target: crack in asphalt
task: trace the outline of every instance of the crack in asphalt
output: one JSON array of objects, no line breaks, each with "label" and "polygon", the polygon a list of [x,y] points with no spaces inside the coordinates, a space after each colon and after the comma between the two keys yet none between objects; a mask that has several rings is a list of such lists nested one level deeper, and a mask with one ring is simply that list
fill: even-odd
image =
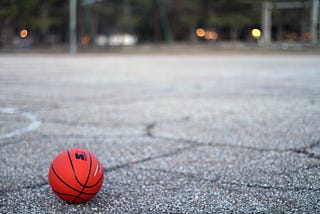
[{"label": "crack in asphalt", "polygon": [[244,187],[258,189],[273,189],[281,191],[313,191],[315,192],[320,191],[320,188],[299,187],[287,187],[275,186],[267,184],[258,184],[248,183],[232,182],[224,181],[221,176],[217,176],[217,178],[213,179],[207,179],[196,175],[192,173],[186,173],[168,170],[161,169],[143,168],[138,168],[139,170],[146,171],[163,172],[161,173],[171,174],[175,176],[179,176],[189,178],[187,179],[202,181],[209,183],[220,185],[227,185],[240,187]]},{"label": "crack in asphalt", "polygon": [[[262,152],[277,152],[281,153],[286,152],[292,152],[297,154],[301,154],[305,155],[309,158],[313,158],[319,160],[320,156],[307,150],[309,150],[320,146],[320,139],[314,141],[309,145],[304,147],[284,149],[264,148],[240,145],[229,144],[215,143],[204,143],[199,141],[180,138],[169,137],[159,136],[154,135],[153,131],[156,127],[158,123],[154,122],[145,124],[145,131],[144,135],[134,136],[135,137],[147,137],[153,139],[157,139],[175,142],[185,143],[190,146],[187,147],[173,150],[173,151],[156,156],[151,157],[147,157],[139,160],[133,161],[118,165],[107,168],[103,168],[106,173],[140,164],[145,162],[168,157],[176,155],[186,151],[205,146],[218,147],[222,147],[239,148],[257,151]],[[320,191],[320,188],[298,187],[294,187],[290,188],[270,185],[245,183],[229,182],[224,181],[219,177],[215,179],[206,179],[190,173],[177,172],[168,170],[158,169],[141,169],[144,170],[150,170],[173,174],[189,178],[190,179],[199,180],[212,183],[223,185],[232,185],[240,187],[244,187],[262,189],[275,189],[281,191]],[[22,187],[14,189],[4,189],[0,190],[1,194],[11,191],[19,191],[23,189],[29,189],[40,188],[49,184],[45,179],[43,182],[36,184]],[[9,142],[0,144],[2,146],[17,143],[16,141],[10,140]],[[85,137],[80,135],[72,135],[68,136],[76,138],[81,137]],[[180,120],[182,121],[189,120],[191,117],[185,117]],[[42,137],[51,137],[53,136],[41,134]],[[119,135],[118,137],[123,137],[123,135]],[[316,164],[313,168],[318,167]],[[66,135],[62,136],[66,138]],[[128,135],[127,137],[133,137]]]},{"label": "crack in asphalt", "polygon": [[271,189],[288,192],[289,191],[299,192],[300,191],[307,191],[316,192],[320,191],[320,188],[299,187],[285,187],[268,185],[258,184],[243,183],[231,182],[226,182],[222,181],[219,183],[226,185],[233,185],[239,187],[244,187],[258,189]]},{"label": "crack in asphalt", "polygon": [[283,149],[267,148],[255,147],[243,145],[230,144],[216,143],[205,143],[198,141],[194,140],[190,140],[181,138],[177,138],[161,136],[151,136],[151,138],[155,139],[168,140],[173,141],[180,142],[192,145],[204,146],[219,147],[226,147],[235,148],[235,149],[239,148],[261,152],[274,152],[281,153],[288,152],[292,152],[295,150],[293,149]]},{"label": "crack in asphalt", "polygon": [[307,151],[316,147],[320,147],[320,139],[317,140],[313,140],[315,141],[313,142],[309,145],[304,147],[296,148],[292,149],[292,152],[300,154],[303,154],[310,158],[312,158],[320,160],[320,155],[315,155],[317,154]]},{"label": "crack in asphalt", "polygon": [[186,116],[178,119],[172,119],[168,121],[169,120],[155,122],[147,123],[145,126],[145,134],[147,137],[154,138],[153,129],[158,125],[156,124],[162,123],[166,123],[181,122],[185,122],[190,120],[191,118],[190,116]]},{"label": "crack in asphalt", "polygon": [[177,149],[171,152],[163,154],[157,156],[144,158],[136,161],[133,161],[118,165],[112,167],[104,168],[104,172],[109,172],[124,168],[127,168],[131,166],[143,163],[149,161],[159,159],[176,155],[182,152],[190,150],[198,146],[191,145],[191,146],[179,149]]},{"label": "crack in asphalt", "polygon": [[104,140],[110,138],[136,138],[143,137],[143,135],[139,134],[120,134],[110,135],[106,134],[106,135],[93,136],[87,135],[74,134],[56,135],[52,135],[42,134],[38,136],[41,136],[42,138],[61,139],[84,139],[87,141],[89,137],[90,139],[90,141],[100,140]]},{"label": "crack in asphalt", "polygon": [[[313,153],[306,151],[320,145],[320,140],[316,140],[309,145],[301,148],[280,149],[268,148],[261,148],[248,146],[227,144],[217,143],[202,143],[198,141],[176,138],[156,136],[152,133],[158,123],[153,122],[145,125],[145,136],[150,138],[155,139],[169,140],[175,142],[180,142],[188,144],[192,146],[181,149],[178,149],[172,152],[163,154],[158,156],[150,157],[146,158],[136,161],[130,162],[112,167],[108,168],[104,168],[104,172],[108,172],[128,167],[157,159],[159,159],[176,155],[184,151],[186,151],[204,146],[218,147],[222,147],[239,148],[253,150],[261,152],[276,152],[280,153],[289,152],[308,155],[306,157],[319,159],[319,157]],[[217,182],[221,184],[233,185],[241,187],[255,188],[260,189],[274,189],[284,191],[320,191],[320,188],[298,187],[292,187],[292,188],[276,186],[271,185],[255,184],[245,183],[247,184],[232,182],[226,182],[218,179],[208,179],[202,178],[191,173],[187,173],[175,172],[167,170],[157,169],[143,169],[146,170],[162,171],[162,172],[178,174],[186,177],[213,183]],[[310,167],[306,169],[310,169]]]},{"label": "crack in asphalt", "polygon": [[33,184],[34,185],[23,186],[18,188],[10,189],[11,188],[6,189],[2,189],[0,190],[0,194],[4,194],[8,192],[13,192],[20,191],[26,189],[32,189],[41,188],[45,186],[49,185],[48,181],[42,181],[44,182]]},{"label": "crack in asphalt", "polygon": [[242,145],[231,144],[215,143],[204,143],[196,140],[192,140],[180,138],[169,137],[154,135],[152,131],[156,128],[157,124],[156,122],[153,123],[147,124],[145,130],[145,136],[155,139],[159,139],[166,140],[181,142],[188,144],[196,144],[200,146],[224,147],[236,148],[240,148],[257,151],[262,152],[270,152],[270,151],[279,153],[290,152],[307,155],[308,158],[320,159],[320,155],[317,155],[314,153],[306,151],[315,147],[319,147],[320,145],[320,139],[316,140],[315,140],[309,145],[304,147],[296,148],[281,149],[271,148],[265,148],[257,147]]},{"label": "crack in asphalt", "polygon": [[151,124],[147,124],[145,129],[145,133],[147,134],[145,134],[147,137],[154,138],[154,136],[152,132],[156,125],[156,123],[149,123]]}]

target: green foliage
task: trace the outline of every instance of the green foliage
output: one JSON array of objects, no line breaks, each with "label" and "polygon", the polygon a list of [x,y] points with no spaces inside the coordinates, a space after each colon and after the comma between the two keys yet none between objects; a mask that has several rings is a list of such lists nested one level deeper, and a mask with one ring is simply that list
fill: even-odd
[{"label": "green foliage", "polygon": [[[222,29],[225,35],[232,31],[237,32],[239,30],[260,25],[261,17],[261,3],[265,0],[154,0],[102,0],[94,4],[85,6],[81,4],[82,0],[78,0],[78,32],[80,36],[90,29],[92,36],[100,34],[105,34],[133,32],[143,41],[165,41],[165,35],[171,34],[173,40],[187,40],[191,38],[196,27],[201,27],[215,29]],[[41,35],[53,30],[56,34],[60,34],[63,39],[67,37],[69,18],[69,0],[0,0],[0,33],[5,26],[6,30],[10,25],[13,30],[22,27],[26,27]],[[277,10],[273,15],[273,23],[277,23]],[[299,28],[298,24],[292,23],[296,25],[294,29]],[[167,19],[170,23],[164,23]],[[232,38],[238,38],[236,34]],[[272,1],[281,1],[279,0],[269,0]]]},{"label": "green foliage", "polygon": [[258,1],[248,0],[229,0],[227,5],[225,1],[221,0],[217,0],[215,1],[214,2],[214,15],[212,15],[208,18],[208,22],[206,22],[210,25],[218,26],[235,27],[241,27],[245,25],[247,25],[253,22],[257,18],[256,15],[257,8],[259,8],[259,13],[260,11],[260,5]]},{"label": "green foliage", "polygon": [[174,16],[177,17],[178,22],[183,25],[189,26],[190,25],[194,25],[201,17],[201,0],[192,0],[194,1],[186,0],[182,0],[178,1],[170,0],[172,1],[168,1],[168,5],[169,11],[171,11]]},{"label": "green foliage", "polygon": [[[48,27],[56,25],[64,21],[59,11],[62,9],[57,6],[63,5],[64,1],[60,0],[45,0],[47,1],[39,0],[2,0],[0,4],[0,19],[4,21],[9,23],[13,22],[19,25],[25,25],[29,27],[34,29],[44,27],[44,26]],[[43,18],[42,12],[47,9],[47,15]]]}]

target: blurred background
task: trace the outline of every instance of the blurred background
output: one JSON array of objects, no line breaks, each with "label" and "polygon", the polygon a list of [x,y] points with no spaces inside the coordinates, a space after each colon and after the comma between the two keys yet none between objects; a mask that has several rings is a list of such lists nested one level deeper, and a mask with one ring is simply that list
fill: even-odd
[{"label": "blurred background", "polygon": [[108,50],[126,47],[141,47],[151,45],[179,45],[215,47],[263,47],[287,49],[291,47],[298,47],[319,48],[319,0],[291,1],[280,0],[276,1],[252,0],[121,0],[0,0],[0,48],[3,52],[10,50],[53,49],[69,50],[73,52],[96,49]]}]

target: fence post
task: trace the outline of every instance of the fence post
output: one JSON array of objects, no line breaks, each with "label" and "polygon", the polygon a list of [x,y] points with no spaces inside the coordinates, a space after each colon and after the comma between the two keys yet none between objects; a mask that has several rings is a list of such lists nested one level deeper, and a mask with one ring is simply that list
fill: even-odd
[{"label": "fence post", "polygon": [[311,36],[311,41],[312,45],[317,45],[318,43],[318,26],[319,20],[318,22],[319,12],[319,0],[312,0],[311,11],[311,30],[310,28]]},{"label": "fence post", "polygon": [[69,45],[70,53],[72,54],[76,54],[77,52],[77,31],[76,27],[77,21],[77,0],[69,0]]},{"label": "fence post", "polygon": [[263,46],[267,47],[268,46],[271,44],[271,14],[272,6],[271,2],[267,1],[266,1],[262,3],[262,26]]}]

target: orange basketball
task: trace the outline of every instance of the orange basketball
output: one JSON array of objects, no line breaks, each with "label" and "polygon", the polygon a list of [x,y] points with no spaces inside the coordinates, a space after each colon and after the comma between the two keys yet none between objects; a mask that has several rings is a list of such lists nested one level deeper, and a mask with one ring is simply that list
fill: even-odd
[{"label": "orange basketball", "polygon": [[50,185],[55,194],[60,198],[65,201],[69,203],[83,203],[91,199],[98,193],[102,186],[104,179],[103,167],[99,160],[91,153],[88,150],[79,148],[74,148],[62,152],[54,159],[50,167],[48,175]]}]

